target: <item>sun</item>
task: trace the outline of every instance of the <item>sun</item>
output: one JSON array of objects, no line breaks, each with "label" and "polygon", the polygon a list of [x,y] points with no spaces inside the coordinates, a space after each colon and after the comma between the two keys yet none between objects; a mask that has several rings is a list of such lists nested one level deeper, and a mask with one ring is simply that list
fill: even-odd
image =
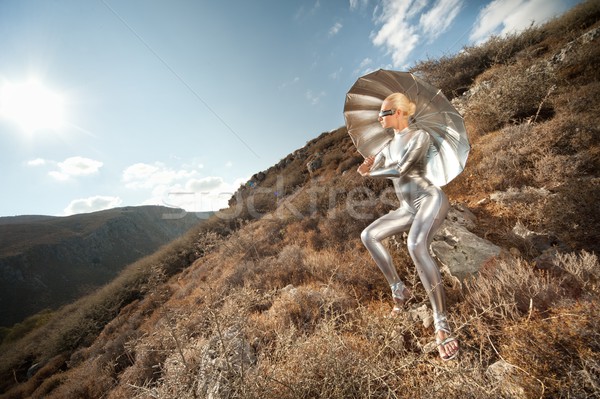
[{"label": "sun", "polygon": [[58,92],[50,89],[37,79],[32,78],[20,83],[5,82],[0,84],[0,118],[4,119],[16,124],[24,131],[28,133],[46,130],[58,130],[64,127],[65,123],[65,97]]}]

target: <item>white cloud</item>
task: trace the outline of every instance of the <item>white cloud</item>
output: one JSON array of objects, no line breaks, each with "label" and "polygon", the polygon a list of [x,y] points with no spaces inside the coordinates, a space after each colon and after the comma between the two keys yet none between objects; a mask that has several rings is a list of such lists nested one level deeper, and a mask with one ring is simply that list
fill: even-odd
[{"label": "white cloud", "polygon": [[430,42],[432,41],[446,31],[459,13],[463,4],[463,0],[440,0],[429,10],[420,16],[419,24],[420,26],[427,36]]},{"label": "white cloud", "polygon": [[82,213],[87,213],[117,207],[121,205],[122,201],[119,197],[101,196],[94,196],[89,198],[79,199],[73,200],[67,207],[64,211],[65,215],[70,215]]},{"label": "white cloud", "polygon": [[222,177],[208,177],[199,179],[190,179],[184,183],[170,186],[163,185],[155,187],[150,198],[143,202],[143,205],[160,205],[184,209],[189,212],[211,211],[216,211],[227,207],[229,200],[237,190],[247,179],[238,179],[231,183],[227,183]]},{"label": "white cloud", "polygon": [[160,162],[155,162],[154,164],[138,163],[130,166],[125,169],[121,178],[128,188],[137,189],[150,189],[162,185],[171,185],[178,181],[186,179],[195,175],[197,171],[189,171],[184,169],[176,170],[171,168]]},{"label": "white cloud", "polygon": [[552,1],[542,0],[494,0],[481,10],[478,16],[474,27],[470,35],[470,40],[476,43],[481,43],[493,35],[503,35],[520,31],[532,25],[540,24],[564,12],[568,7],[563,0]]},{"label": "white cloud", "polygon": [[279,85],[279,88],[280,90],[292,85],[293,85],[299,82],[300,80],[300,78],[298,77],[294,77],[291,81],[285,82]]},{"label": "white cloud", "polygon": [[419,40],[416,27],[410,24],[407,18],[411,2],[400,0],[383,0],[382,13],[377,20],[382,26],[372,39],[374,45],[386,47],[391,56],[395,66],[403,66],[410,53],[416,46]]},{"label": "white cloud", "polygon": [[331,73],[330,73],[329,77],[334,80],[335,80],[339,79],[341,74],[343,70],[343,69],[341,66],[339,69]]},{"label": "white cloud", "polygon": [[[407,18],[411,19],[415,17],[427,6],[429,1],[427,0],[409,0],[403,2],[407,3],[408,9]],[[395,0],[398,1],[402,1],[400,0]]]},{"label": "white cloud", "polygon": [[379,14],[375,19],[376,24],[382,26],[372,36],[372,41],[374,45],[386,48],[392,58],[393,66],[403,68],[414,49],[426,39],[430,41],[436,38],[450,27],[460,12],[464,0],[438,0],[428,9],[429,2],[425,0],[383,0],[381,7],[376,8]]},{"label": "white cloud", "polygon": [[232,184],[227,183],[222,177],[212,176],[198,178],[195,170],[172,168],[160,162],[151,163],[139,163],[131,165],[123,171],[122,180],[128,188],[147,192],[147,197],[138,205],[159,205],[185,209],[190,212],[216,210],[226,207],[229,200],[241,183],[237,181]]},{"label": "white cloud", "polygon": [[298,20],[305,18],[303,17],[311,16],[315,15],[320,8],[321,4],[320,5],[320,0],[316,0],[312,7],[311,7],[307,10],[303,4],[296,12],[293,19]]},{"label": "white cloud", "polygon": [[330,29],[329,31],[329,35],[332,36],[333,36],[339,33],[343,26],[340,22],[336,22]]},{"label": "white cloud", "polygon": [[350,10],[354,10],[356,9],[365,7],[368,4],[369,0],[349,0],[349,2]]},{"label": "white cloud", "polygon": [[86,176],[98,173],[99,169],[103,166],[102,162],[79,156],[66,158],[63,162],[57,162],[58,170],[49,172],[49,175],[57,180],[64,181],[69,180],[71,177]]},{"label": "white cloud", "polygon": [[358,75],[361,76],[373,71],[374,70],[372,65],[374,61],[370,58],[366,58],[361,61],[359,65],[354,71],[354,75]]},{"label": "white cloud", "polygon": [[193,179],[189,180],[186,184],[186,188],[190,191],[197,192],[210,191],[220,187],[225,183],[221,177],[207,177],[199,179]]},{"label": "white cloud", "polygon": [[322,98],[326,95],[325,91],[322,91],[318,93],[314,93],[311,89],[307,90],[305,95],[309,102],[313,105],[315,105],[319,103],[321,99]]},{"label": "white cloud", "polygon": [[27,162],[27,165],[30,166],[42,166],[46,164],[46,160],[41,158],[37,158]]}]

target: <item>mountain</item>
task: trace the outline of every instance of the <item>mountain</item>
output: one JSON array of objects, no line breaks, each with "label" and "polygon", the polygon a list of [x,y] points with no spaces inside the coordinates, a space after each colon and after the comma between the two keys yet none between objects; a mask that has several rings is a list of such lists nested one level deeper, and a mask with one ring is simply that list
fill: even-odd
[{"label": "mountain", "polygon": [[33,216],[0,217],[0,326],[9,326],[45,309],[55,309],[93,291],[111,280],[127,265],[142,257],[155,252],[158,248],[183,234],[200,220],[193,214],[175,219],[167,219],[165,215],[181,214],[181,211],[159,206],[141,206],[120,208],[65,217]]},{"label": "mountain", "polygon": [[444,363],[436,350],[428,296],[408,253],[406,239],[400,234],[385,241],[400,276],[413,291],[404,313],[389,319],[392,300],[387,283],[362,244],[359,234],[372,220],[397,206],[388,181],[361,177],[355,170],[362,161],[344,127],[324,132],[271,167],[258,173],[232,197],[228,208],[216,214],[159,251],[128,266],[109,284],[50,314],[36,317],[28,334],[19,339],[13,328],[0,346],[0,398],[214,398],[277,399],[408,398],[600,398],[600,207],[600,44],[600,2],[588,1],[545,25],[464,49],[458,55],[420,62],[412,71],[439,87],[464,115],[472,148],[464,172],[444,188],[453,206],[431,246],[441,269],[451,325],[462,349],[457,360]]}]

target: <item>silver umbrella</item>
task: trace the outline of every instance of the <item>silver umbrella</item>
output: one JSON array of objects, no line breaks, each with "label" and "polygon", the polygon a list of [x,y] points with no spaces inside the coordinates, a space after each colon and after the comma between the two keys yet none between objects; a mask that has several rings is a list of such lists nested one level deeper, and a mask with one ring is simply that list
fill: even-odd
[{"label": "silver umbrella", "polygon": [[463,118],[448,100],[441,91],[410,73],[380,69],[359,78],[346,95],[344,115],[348,132],[359,152],[365,157],[378,154],[392,137],[393,132],[382,128],[378,120],[378,115],[383,100],[392,93],[401,92],[416,104],[416,112],[409,122],[409,128],[422,129],[430,134],[432,144],[427,155],[426,177],[436,185],[443,186],[456,177],[464,168],[470,147]]}]

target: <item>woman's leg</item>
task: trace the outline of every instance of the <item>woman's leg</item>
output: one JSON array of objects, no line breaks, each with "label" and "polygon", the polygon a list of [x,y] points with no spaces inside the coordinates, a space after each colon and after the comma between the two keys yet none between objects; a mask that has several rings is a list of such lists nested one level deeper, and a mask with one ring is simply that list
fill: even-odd
[{"label": "woman's leg", "polygon": [[414,262],[423,285],[429,297],[434,315],[434,320],[445,315],[446,309],[445,298],[440,273],[437,265],[429,252],[429,247],[434,235],[444,221],[449,208],[449,204],[446,195],[440,190],[432,191],[432,194],[422,199],[418,210],[408,235],[407,244],[409,253]]},{"label": "woman's leg", "polygon": [[[409,229],[415,215],[402,207],[387,214],[376,220],[363,230],[361,237],[363,243],[370,253],[377,265],[383,273],[391,288],[394,300],[399,306],[405,299],[404,294],[408,293],[401,280],[393,263],[390,255],[383,244],[382,240],[392,235],[405,231]],[[400,310],[395,307],[394,310]]]},{"label": "woman's leg", "polygon": [[432,308],[436,333],[436,337],[440,343],[440,355],[445,359],[453,357],[458,352],[458,343],[453,339],[449,340],[450,329],[446,317],[446,301],[440,271],[429,251],[430,244],[436,232],[443,222],[449,209],[449,203],[444,193],[438,189],[429,196],[423,198],[408,236],[408,249],[417,269],[422,283],[429,297]]}]

